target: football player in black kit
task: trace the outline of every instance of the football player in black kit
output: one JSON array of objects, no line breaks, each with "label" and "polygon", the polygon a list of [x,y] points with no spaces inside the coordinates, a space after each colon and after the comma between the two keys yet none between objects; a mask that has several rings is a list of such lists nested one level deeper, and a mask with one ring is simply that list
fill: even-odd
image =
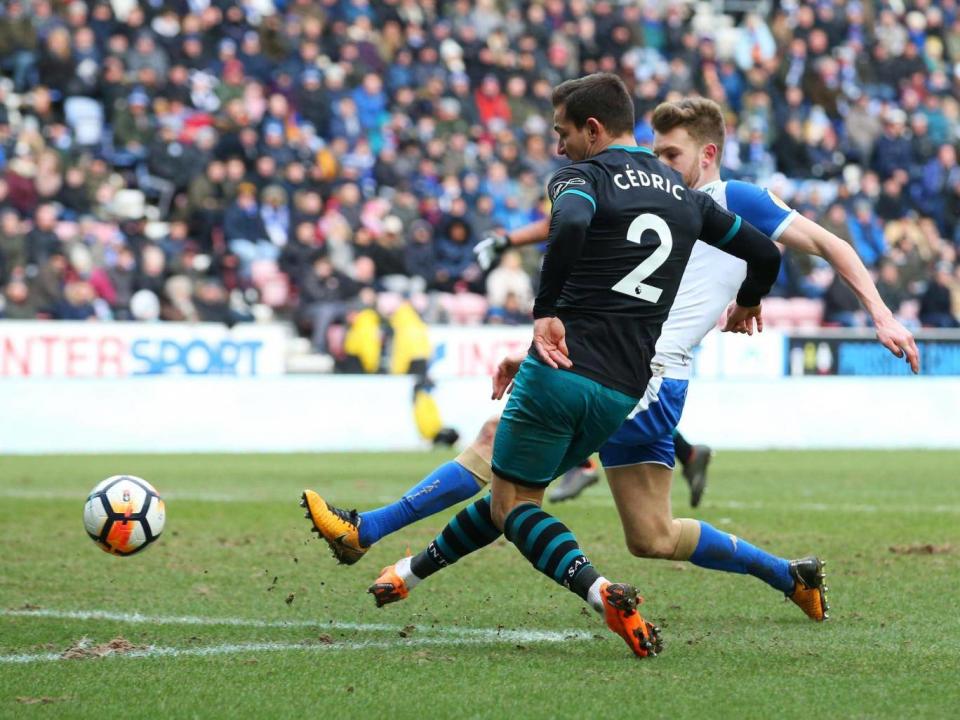
[{"label": "football player in black kit", "polygon": [[[640,658],[655,654],[660,645],[658,629],[641,618],[636,608],[641,600],[632,585],[609,582],[591,565],[568,528],[541,508],[544,491],[551,480],[592,454],[620,425],[641,399],[651,375],[650,361],[694,243],[698,238],[747,261],[748,271],[737,298],[736,315],[742,319],[760,317],[760,301],[776,280],[781,254],[766,236],[716,204],[709,196],[686,188],[680,175],[659,162],[650,151],[635,145],[633,103],[622,81],[612,74],[596,74],[559,84],[552,95],[559,152],[574,161],[553,175],[547,190],[553,203],[548,247],[541,272],[532,346],[513,382],[513,390],[498,427],[494,444],[492,493],[461,511],[423,552],[386,568],[370,590],[380,605],[405,598],[417,582],[504,535],[540,571],[577,594],[605,617],[606,622]],[[494,392],[501,396],[508,389],[505,381]]]}]

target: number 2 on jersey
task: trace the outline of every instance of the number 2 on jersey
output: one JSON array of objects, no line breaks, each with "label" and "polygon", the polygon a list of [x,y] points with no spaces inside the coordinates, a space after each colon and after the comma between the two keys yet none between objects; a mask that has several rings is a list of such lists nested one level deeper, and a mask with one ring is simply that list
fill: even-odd
[{"label": "number 2 on jersey", "polygon": [[649,230],[656,234],[659,244],[652,253],[614,286],[612,290],[653,303],[658,302],[662,293],[661,289],[643,282],[659,268],[669,257],[673,246],[672,234],[668,225],[661,217],[651,213],[645,213],[635,218],[628,228],[626,240],[640,245],[643,232]]}]

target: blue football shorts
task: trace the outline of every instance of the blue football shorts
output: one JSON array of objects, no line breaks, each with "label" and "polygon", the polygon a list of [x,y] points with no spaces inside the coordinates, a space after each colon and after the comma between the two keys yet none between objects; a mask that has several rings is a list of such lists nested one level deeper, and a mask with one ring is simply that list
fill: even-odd
[{"label": "blue football shorts", "polygon": [[654,376],[649,383],[644,397],[623,423],[599,450],[603,467],[617,467],[645,463],[658,463],[673,469],[675,462],[675,450],[673,434],[682,414],[689,381]]}]

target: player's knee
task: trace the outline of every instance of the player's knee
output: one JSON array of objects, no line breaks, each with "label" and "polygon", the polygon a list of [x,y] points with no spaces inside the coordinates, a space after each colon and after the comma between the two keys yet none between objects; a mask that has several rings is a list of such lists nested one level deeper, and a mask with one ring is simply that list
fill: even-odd
[{"label": "player's knee", "polygon": [[502,501],[498,502],[495,498],[491,504],[491,519],[496,528],[502,532],[504,531],[506,519],[513,507],[512,505]]},{"label": "player's knee", "polygon": [[480,431],[472,444],[472,446],[477,452],[486,457],[491,457],[493,445],[497,429],[499,420],[498,418],[492,418],[484,423]]},{"label": "player's knee", "polygon": [[499,499],[493,496],[491,504],[491,518],[494,524],[499,530],[504,531],[507,519],[510,515],[517,507],[533,505],[539,506],[539,503],[529,498],[514,498]]},{"label": "player's knee", "polygon": [[669,535],[661,533],[640,532],[633,532],[626,536],[626,543],[628,551],[636,557],[656,559],[670,558],[674,549]]}]

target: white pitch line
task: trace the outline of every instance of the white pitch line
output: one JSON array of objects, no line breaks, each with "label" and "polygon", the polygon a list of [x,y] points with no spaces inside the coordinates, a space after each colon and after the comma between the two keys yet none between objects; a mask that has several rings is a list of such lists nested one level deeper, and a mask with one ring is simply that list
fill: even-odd
[{"label": "white pitch line", "polygon": [[[111,621],[132,624],[224,626],[264,628],[305,628],[345,630],[360,632],[400,632],[405,626],[385,624],[367,624],[335,621],[279,620],[272,621],[253,618],[221,618],[194,616],[158,616],[97,610],[75,611],[51,609],[23,610],[0,609],[0,616],[74,620],[90,620]],[[588,640],[593,637],[593,633],[577,630],[559,631],[537,630],[519,630],[480,628],[462,628],[424,625],[415,627],[418,633],[438,635],[453,639],[470,639],[487,642],[559,642],[571,640]]]},{"label": "white pitch line", "polygon": [[[110,657],[136,659],[162,657],[197,657],[245,653],[299,651],[312,652],[329,652],[374,649],[402,649],[421,646],[465,646],[491,644],[513,644],[517,641],[503,638],[434,638],[399,639],[394,641],[336,642],[328,644],[265,643],[234,643],[185,648],[154,646],[129,651],[109,652],[102,656],[88,659],[100,659]],[[72,660],[56,653],[0,655],[0,664],[20,664]],[[569,638],[559,638],[535,641],[557,643]]]}]

